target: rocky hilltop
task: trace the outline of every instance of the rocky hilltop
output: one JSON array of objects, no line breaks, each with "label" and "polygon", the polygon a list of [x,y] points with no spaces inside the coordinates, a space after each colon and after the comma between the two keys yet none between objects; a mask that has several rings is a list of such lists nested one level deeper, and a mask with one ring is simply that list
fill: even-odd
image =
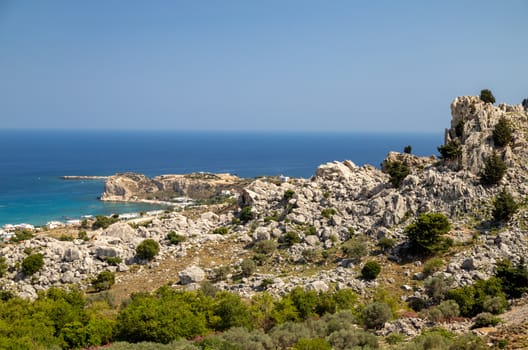
[{"label": "rocky hilltop", "polygon": [[[0,251],[10,267],[1,280],[2,289],[14,291],[22,297],[35,298],[37,291],[53,286],[75,284],[88,288],[92,277],[104,270],[117,272],[116,292],[150,291],[168,283],[175,288],[197,289],[204,280],[210,280],[216,288],[233,291],[247,298],[264,290],[275,296],[283,295],[298,285],[308,290],[324,291],[351,288],[368,300],[377,288],[386,288],[402,302],[415,298],[429,300],[423,279],[428,275],[441,277],[450,282],[450,287],[467,286],[492,276],[497,262],[505,258],[517,264],[528,255],[528,214],[524,201],[528,193],[528,112],[520,105],[493,105],[473,96],[461,96],[451,103],[451,126],[445,130],[445,145],[451,149],[440,157],[419,157],[408,153],[390,152],[379,169],[370,165],[358,166],[350,160],[320,165],[312,178],[282,181],[266,178],[246,180],[227,174],[164,175],[150,179],[143,175],[129,173],[112,176],[107,181],[101,200],[131,201],[146,199],[169,200],[180,195],[196,199],[209,199],[224,194],[225,201],[218,201],[215,205],[189,208],[181,211],[169,211],[157,217],[145,218],[132,223],[118,222],[104,229],[88,230],[87,238],[64,241],[42,234],[18,244],[6,244]],[[448,217],[452,228],[448,235],[454,243],[453,249],[441,256],[440,265],[425,274],[421,260],[408,256],[406,228],[421,213],[442,213]],[[520,205],[519,211],[508,221],[492,227],[492,209],[495,198],[503,190],[509,191]],[[386,325],[380,334],[397,331],[412,336],[428,325],[423,321],[401,319]],[[43,269],[30,277],[16,268],[28,253],[39,251],[45,262]],[[138,259],[134,248],[147,237],[160,243],[160,252],[151,262]],[[482,180],[491,157],[499,158],[506,166],[505,174],[494,184]],[[382,274],[374,282],[359,278],[359,270],[367,259],[378,261],[382,266]],[[496,144],[494,134],[497,125],[504,122],[511,126],[511,137],[506,144]],[[395,163],[405,165],[407,172],[396,186],[391,180],[390,168]],[[235,279],[244,270],[243,262],[250,258],[261,264],[251,273]],[[352,244],[363,245],[366,253],[355,257],[345,252]],[[260,241],[279,249],[264,252],[255,250]],[[462,332],[467,331],[469,324],[462,322],[451,327]],[[380,249],[382,240],[393,243]],[[171,239],[169,233],[178,237],[177,243]]]}]

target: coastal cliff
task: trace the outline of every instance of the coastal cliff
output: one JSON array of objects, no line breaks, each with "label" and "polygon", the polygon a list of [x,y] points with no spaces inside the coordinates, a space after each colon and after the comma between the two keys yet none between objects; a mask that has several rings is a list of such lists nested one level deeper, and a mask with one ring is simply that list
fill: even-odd
[{"label": "coastal cliff", "polygon": [[[206,279],[216,288],[250,298],[264,291],[277,299],[299,286],[306,291],[353,290],[365,303],[376,299],[382,290],[394,297],[395,311],[399,316],[404,315],[413,299],[422,301],[425,307],[434,307],[438,301],[428,293],[429,283],[436,278],[450,288],[468,287],[494,276],[499,262],[505,259],[519,265],[528,254],[528,211],[525,200],[528,195],[528,113],[519,105],[493,105],[473,96],[461,96],[451,103],[452,118],[439,156],[421,157],[409,153],[389,152],[380,169],[370,165],[359,166],[348,160],[319,165],[312,178],[281,181],[275,178],[243,179],[227,174],[162,175],[151,179],[141,174],[125,173],[108,177],[102,199],[115,201],[168,200],[183,196],[195,199],[210,199],[226,193],[237,194],[236,200],[217,201],[214,205],[167,212],[128,223],[118,222],[104,228],[94,225],[86,238],[63,241],[42,235],[18,244],[8,244],[0,250],[10,266],[19,265],[29,250],[42,252],[45,264],[42,269],[30,278],[13,268],[2,277],[2,287],[26,298],[36,298],[37,292],[55,286],[77,284],[86,288],[90,278],[105,270],[118,273],[115,292],[126,293],[150,291],[167,284],[176,289],[197,289]],[[437,257],[437,266],[427,271],[427,259],[410,253],[407,229],[423,213],[442,213],[451,223],[447,236],[454,246]],[[380,326],[376,334],[385,335],[396,332],[412,338],[438,323],[426,321],[427,316],[401,317]],[[499,195],[507,190],[518,204],[516,212],[502,222],[494,222],[493,209]],[[153,239],[160,244],[159,254],[151,261],[142,261],[136,254],[136,246],[145,239]],[[372,260],[381,265],[381,275],[373,281],[362,277],[362,267]],[[504,165],[504,171],[491,182],[485,177],[491,158]],[[470,323],[466,320],[449,320],[444,326],[457,333],[469,332]],[[510,127],[506,143],[498,138],[496,129],[501,123]],[[399,181],[392,181],[394,164],[401,170]],[[249,274],[245,262],[253,261],[253,271]],[[518,323],[528,325],[526,314]]]}]

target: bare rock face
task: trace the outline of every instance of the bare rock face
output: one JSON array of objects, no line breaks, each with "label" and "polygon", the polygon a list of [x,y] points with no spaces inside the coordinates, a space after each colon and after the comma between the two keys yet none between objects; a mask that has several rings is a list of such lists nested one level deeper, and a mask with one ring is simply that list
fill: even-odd
[{"label": "bare rock face", "polygon": [[163,175],[155,177],[151,179],[144,175],[132,173],[125,173],[111,176],[107,179],[104,192],[100,199],[104,201],[130,201],[146,199],[165,200],[169,200],[175,197],[188,197],[194,199],[204,199],[219,195],[224,191],[231,191],[244,181],[236,176],[228,174],[218,174],[200,173],[180,175]]},{"label": "bare rock face", "polygon": [[191,266],[186,269],[182,271],[179,273],[180,283],[183,285],[200,282],[204,280],[205,276],[205,273],[200,267],[196,266]]}]

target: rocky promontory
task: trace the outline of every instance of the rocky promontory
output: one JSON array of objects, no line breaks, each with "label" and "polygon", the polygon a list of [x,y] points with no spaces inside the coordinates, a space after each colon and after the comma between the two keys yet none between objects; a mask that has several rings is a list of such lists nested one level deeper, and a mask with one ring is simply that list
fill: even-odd
[{"label": "rocky promontory", "polygon": [[100,199],[104,201],[127,201],[150,200],[170,201],[176,197],[187,197],[193,199],[206,199],[236,192],[236,189],[241,187],[246,181],[234,175],[228,174],[195,173],[182,175],[178,174],[157,176],[151,179],[144,175],[135,173],[122,173],[109,177],[106,182],[104,192]]}]

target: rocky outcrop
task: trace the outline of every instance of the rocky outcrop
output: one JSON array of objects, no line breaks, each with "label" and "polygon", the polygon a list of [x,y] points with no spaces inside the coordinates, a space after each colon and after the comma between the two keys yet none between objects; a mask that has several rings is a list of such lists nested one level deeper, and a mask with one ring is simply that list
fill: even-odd
[{"label": "rocky outcrop", "polygon": [[163,175],[155,177],[151,179],[142,174],[130,173],[124,173],[111,176],[107,180],[105,186],[105,190],[100,200],[109,201],[161,200],[164,201],[169,201],[176,197],[188,197],[194,199],[205,199],[221,195],[227,191],[235,192],[236,188],[245,182],[244,180],[229,174],[219,174],[199,173],[180,175]]}]

